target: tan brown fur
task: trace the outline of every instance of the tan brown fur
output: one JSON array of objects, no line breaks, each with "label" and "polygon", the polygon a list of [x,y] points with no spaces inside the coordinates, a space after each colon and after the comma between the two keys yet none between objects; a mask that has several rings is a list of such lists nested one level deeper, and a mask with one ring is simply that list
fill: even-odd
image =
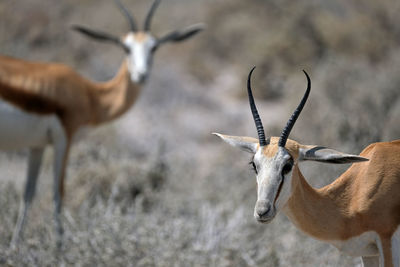
[{"label": "tan brown fur", "polygon": [[0,97],[7,101],[24,110],[40,114],[55,114],[60,117],[68,136],[72,136],[79,127],[86,125],[95,125],[109,121],[121,115],[133,104],[139,93],[139,86],[131,82],[128,70],[125,61],[122,65],[117,75],[110,81],[103,83],[97,83],[86,79],[69,67],[61,64],[31,62],[4,56],[0,56]]},{"label": "tan brown fur", "polygon": [[[392,249],[398,249],[398,232],[400,228],[400,140],[371,144],[362,151],[359,156],[348,154],[318,146],[303,145],[293,140],[288,139],[285,148],[292,158],[294,163],[291,173],[281,180],[280,184],[272,184],[277,193],[273,196],[274,206],[278,208],[282,188],[290,183],[283,197],[281,209],[299,229],[315,238],[331,243],[351,255],[359,255],[363,257],[371,257],[382,256],[385,267],[393,266],[393,261],[398,259],[398,254],[392,256]],[[258,185],[265,185],[262,179],[269,179],[274,178],[265,175],[282,175],[275,170],[281,162],[282,148],[278,147],[279,137],[272,137],[266,140],[266,145],[260,148],[258,139],[247,137],[215,134],[229,144],[254,154],[253,163],[256,169],[263,168],[275,168],[269,172],[264,169],[264,177],[257,176]],[[299,169],[299,162],[304,160],[311,160],[329,163],[337,163],[356,162],[331,184],[319,189],[310,186]],[[268,222],[274,218],[274,209],[269,208],[264,195],[259,196],[255,208],[255,218],[261,222]],[[257,163],[266,165],[256,167]],[[257,155],[260,151],[263,156]]]},{"label": "tan brown fur", "polygon": [[148,34],[144,32],[136,32],[134,36],[135,41],[139,42],[143,42],[148,38]]},{"label": "tan brown fur", "polygon": [[[277,153],[278,149],[278,147],[279,137],[271,137],[269,140],[269,145],[265,146],[263,149],[263,153],[266,157],[271,158]],[[298,153],[300,145],[295,141],[288,139],[285,147],[294,158],[297,159],[298,157]],[[258,143],[258,140],[255,141]]]},{"label": "tan brown fur", "polygon": [[[360,155],[370,159],[366,162],[353,164],[350,168],[331,184],[319,189],[312,188],[303,177],[297,164],[294,168],[292,178],[293,193],[288,201],[285,212],[301,230],[318,239],[327,241],[332,240],[347,240],[353,237],[358,236],[365,232],[374,231],[379,235],[382,242],[386,266],[392,266],[391,253],[391,237],[400,224],[400,140],[390,142],[374,143],[363,150]],[[296,147],[303,146],[292,142],[288,142],[287,148],[295,159],[296,157]],[[267,150],[275,150],[274,147]]]}]

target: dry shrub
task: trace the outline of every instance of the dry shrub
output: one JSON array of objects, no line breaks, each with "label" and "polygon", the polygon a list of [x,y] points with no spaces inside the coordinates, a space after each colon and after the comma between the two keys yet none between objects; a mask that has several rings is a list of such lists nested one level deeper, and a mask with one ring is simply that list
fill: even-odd
[{"label": "dry shrub", "polygon": [[[17,215],[20,196],[13,184],[2,183],[0,187],[0,265],[21,266],[253,266],[352,266],[360,261],[340,254],[330,246],[301,234],[284,216],[278,216],[269,226],[257,224],[252,216],[256,192],[255,178],[246,165],[251,156],[226,146],[210,135],[214,130],[236,135],[255,135],[245,91],[245,80],[251,66],[258,65],[253,85],[261,115],[268,126],[267,134],[278,135],[305,90],[305,81],[300,69],[306,69],[312,78],[312,94],[290,137],[303,143],[324,145],[350,153],[357,153],[370,142],[399,138],[400,128],[399,68],[400,64],[400,26],[397,22],[399,1],[316,1],[212,0],[190,1],[164,1],[154,20],[154,28],[158,32],[200,21],[207,22],[208,30],[185,44],[166,46],[157,53],[151,79],[128,117],[89,136],[73,148],[69,163],[64,214],[65,230],[65,246],[61,254],[55,253],[53,241],[50,164],[45,165],[43,179],[49,180],[41,184],[26,230],[25,238],[19,251],[8,251],[8,245]],[[121,33],[127,29],[125,21],[109,1],[64,1],[38,0],[29,2],[7,1],[0,2],[0,42],[3,53],[34,60],[65,62],[92,78],[102,81],[114,75],[123,53],[110,45],[91,42],[68,31],[69,24],[80,23],[115,33]],[[347,167],[310,163],[301,167],[311,183],[318,187],[330,182]],[[144,10],[149,1],[125,2],[134,10]],[[163,137],[167,148],[165,153],[158,153],[158,140]],[[5,154],[3,158],[13,159],[14,154]]]}]

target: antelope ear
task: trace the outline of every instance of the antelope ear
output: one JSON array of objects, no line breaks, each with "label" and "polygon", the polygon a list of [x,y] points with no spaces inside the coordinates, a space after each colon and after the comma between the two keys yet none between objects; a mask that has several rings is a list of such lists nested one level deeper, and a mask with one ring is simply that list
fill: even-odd
[{"label": "antelope ear", "polygon": [[160,38],[158,42],[160,44],[171,41],[172,42],[178,42],[183,41],[189,38],[194,36],[196,34],[205,29],[205,24],[200,23],[198,24],[192,25],[180,31],[175,31],[171,32]]},{"label": "antelope ear", "polygon": [[123,48],[126,52],[129,52],[129,48],[117,37],[113,35],[103,32],[95,30],[90,29],[86,27],[77,25],[72,25],[71,28],[76,31],[86,36],[101,42],[110,42],[118,45]]},{"label": "antelope ear", "polygon": [[212,133],[215,135],[219,137],[224,141],[232,146],[237,147],[241,149],[250,153],[256,153],[259,143],[258,139],[257,139],[250,137],[230,136],[217,133]]},{"label": "antelope ear", "polygon": [[119,38],[107,33],[95,30],[90,29],[86,27],[78,25],[72,25],[71,28],[72,29],[91,38],[95,39],[99,41],[107,41],[116,43],[120,41]]},{"label": "antelope ear", "polygon": [[302,161],[309,160],[327,163],[333,163],[337,164],[352,163],[367,161],[370,159],[368,159],[357,155],[347,154],[331,149],[319,146],[302,146],[299,151],[299,160]]}]

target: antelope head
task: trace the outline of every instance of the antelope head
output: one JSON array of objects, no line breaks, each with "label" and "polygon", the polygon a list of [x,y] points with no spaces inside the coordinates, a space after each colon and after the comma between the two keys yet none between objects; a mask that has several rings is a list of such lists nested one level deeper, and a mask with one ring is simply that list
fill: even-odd
[{"label": "antelope head", "polygon": [[301,161],[310,160],[331,163],[345,163],[365,161],[366,159],[362,157],[343,153],[323,147],[317,146],[302,145],[295,141],[288,139],[290,133],[308,98],[311,88],[311,82],[308,74],[304,71],[308,84],[306,91],[300,103],[290,118],[282,132],[280,137],[271,137],[266,140],[262,122],[258,113],[252,93],[251,86],[251,76],[255,68],[253,68],[248,77],[247,88],[251,111],[254,119],[258,134],[258,140],[250,137],[231,136],[214,133],[229,144],[242,149],[253,154],[253,157],[250,163],[255,171],[257,178],[257,200],[254,211],[254,215],[257,221],[267,223],[271,221],[279,211],[283,209],[290,198],[295,188],[298,184],[300,172],[297,165]]},{"label": "antelope head", "polygon": [[151,28],[151,20],[161,0],[155,0],[147,14],[142,31],[138,27],[134,18],[125,6],[118,0],[114,0],[124,16],[125,16],[130,26],[130,30],[126,35],[119,37],[103,32],[86,28],[86,27],[75,25],[71,28],[87,36],[96,40],[114,43],[123,49],[127,55],[128,69],[130,73],[132,81],[138,83],[144,83],[148,77],[151,68],[153,56],[156,50],[163,44],[169,42],[178,42],[183,41],[193,36],[205,28],[203,24],[196,24],[179,31],[173,31],[159,38],[156,37],[150,32]]}]

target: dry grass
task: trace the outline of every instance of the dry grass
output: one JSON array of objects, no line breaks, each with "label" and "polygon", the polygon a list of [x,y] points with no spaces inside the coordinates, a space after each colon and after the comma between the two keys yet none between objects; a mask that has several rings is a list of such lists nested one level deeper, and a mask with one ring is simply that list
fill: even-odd
[{"label": "dry grass", "polygon": [[[342,255],[334,248],[303,235],[281,214],[269,225],[258,225],[251,216],[256,192],[254,175],[247,167],[249,156],[224,145],[209,134],[214,131],[237,135],[256,135],[244,91],[245,78],[250,67],[257,64],[254,80],[257,102],[269,135],[278,135],[305,88],[305,80],[300,70],[304,68],[310,73],[313,83],[311,97],[291,136],[301,142],[323,145],[351,153],[357,153],[370,142],[397,139],[400,133],[400,48],[400,25],[396,22],[400,4],[394,0],[377,1],[296,1],[228,0],[218,1],[206,0],[196,1],[170,0],[163,3],[154,20],[154,30],[159,33],[200,21],[208,23],[208,30],[187,43],[161,48],[156,57],[151,80],[130,112],[119,121],[96,130],[73,148],[69,164],[64,214],[65,232],[65,245],[61,254],[54,251],[51,192],[51,150],[46,156],[38,190],[20,251],[8,251],[8,245],[16,219],[25,169],[25,152],[11,152],[0,154],[0,265],[11,266],[339,266],[353,266],[359,264],[359,260]],[[67,29],[73,23],[80,23],[121,34],[127,28],[124,20],[109,1],[86,0],[60,1],[41,0],[28,2],[8,1],[0,3],[0,41],[2,53],[34,60],[63,62],[75,67],[82,73],[95,79],[104,80],[114,75],[123,54],[116,48],[86,40]],[[307,164],[301,168],[314,186],[321,186],[333,180],[346,166]],[[147,1],[125,1],[137,15],[149,5]]]}]

